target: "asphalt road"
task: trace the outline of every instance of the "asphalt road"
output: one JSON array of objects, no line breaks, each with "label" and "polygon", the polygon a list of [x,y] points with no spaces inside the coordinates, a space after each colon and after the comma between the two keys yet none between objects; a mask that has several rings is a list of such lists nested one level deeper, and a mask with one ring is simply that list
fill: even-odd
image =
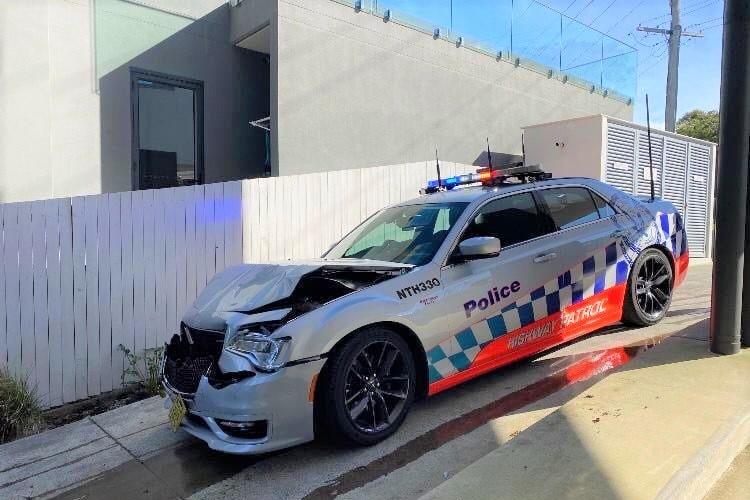
[{"label": "asphalt road", "polygon": [[[590,335],[537,357],[498,370],[417,404],[400,430],[388,440],[374,447],[347,449],[316,442],[260,457],[237,457],[211,452],[202,442],[190,438],[152,456],[131,460],[82,486],[64,493],[57,498],[76,499],[92,498],[125,499],[187,498],[206,499],[299,499],[354,498],[403,499],[418,498],[467,466],[509,440],[606,376],[615,367],[601,354],[614,347],[632,346],[627,352],[634,357],[664,336],[673,334],[708,317],[709,309],[711,268],[707,265],[692,265],[685,283],[676,293],[668,317],[654,328],[628,329],[617,326]],[[584,374],[573,378],[565,375],[567,369],[586,365]]]}]

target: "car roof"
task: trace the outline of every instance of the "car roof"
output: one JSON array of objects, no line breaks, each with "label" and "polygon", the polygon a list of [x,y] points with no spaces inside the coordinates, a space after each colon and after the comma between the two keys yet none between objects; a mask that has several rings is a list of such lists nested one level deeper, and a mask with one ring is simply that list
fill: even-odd
[{"label": "car roof", "polygon": [[491,187],[481,186],[459,187],[446,191],[441,191],[430,194],[426,194],[401,203],[395,204],[399,206],[434,203],[443,203],[460,202],[469,203],[494,197],[500,194],[509,194],[515,192],[523,191],[533,188],[539,189],[548,186],[562,185],[574,183],[577,184],[589,185],[597,182],[591,178],[579,177],[562,177],[541,181],[537,181],[525,183],[512,183]]}]

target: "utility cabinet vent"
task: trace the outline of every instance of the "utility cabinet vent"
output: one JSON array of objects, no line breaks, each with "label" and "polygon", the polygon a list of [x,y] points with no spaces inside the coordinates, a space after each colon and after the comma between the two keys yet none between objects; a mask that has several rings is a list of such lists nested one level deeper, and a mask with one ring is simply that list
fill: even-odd
[{"label": "utility cabinet vent", "polygon": [[634,177],[635,159],[636,131],[622,127],[614,126],[610,126],[607,131],[607,145],[608,155],[606,161],[606,176],[609,183],[618,188],[630,192],[634,192]]}]

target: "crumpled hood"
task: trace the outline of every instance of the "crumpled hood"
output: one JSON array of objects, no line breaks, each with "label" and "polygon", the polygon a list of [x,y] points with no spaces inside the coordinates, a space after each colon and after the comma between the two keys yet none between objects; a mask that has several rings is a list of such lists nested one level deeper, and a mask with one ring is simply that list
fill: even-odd
[{"label": "crumpled hood", "polygon": [[306,261],[288,261],[266,264],[247,264],[230,267],[215,275],[200,294],[183,318],[186,324],[199,329],[219,330],[224,328],[225,320],[229,314],[236,312],[248,312],[290,296],[303,276],[323,267],[330,268],[372,269],[389,270],[407,269],[413,267],[409,265],[369,260],[347,259],[327,260],[323,258]]}]

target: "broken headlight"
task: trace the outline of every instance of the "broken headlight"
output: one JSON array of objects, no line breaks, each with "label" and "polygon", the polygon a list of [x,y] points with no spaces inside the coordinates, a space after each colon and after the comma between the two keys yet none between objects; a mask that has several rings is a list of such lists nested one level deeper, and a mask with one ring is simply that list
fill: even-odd
[{"label": "broken headlight", "polygon": [[290,349],[290,338],[271,338],[266,334],[246,328],[240,328],[235,334],[231,336],[227,342],[226,347],[228,349],[246,356],[256,369],[265,372],[271,372],[279,370],[287,362]]}]

